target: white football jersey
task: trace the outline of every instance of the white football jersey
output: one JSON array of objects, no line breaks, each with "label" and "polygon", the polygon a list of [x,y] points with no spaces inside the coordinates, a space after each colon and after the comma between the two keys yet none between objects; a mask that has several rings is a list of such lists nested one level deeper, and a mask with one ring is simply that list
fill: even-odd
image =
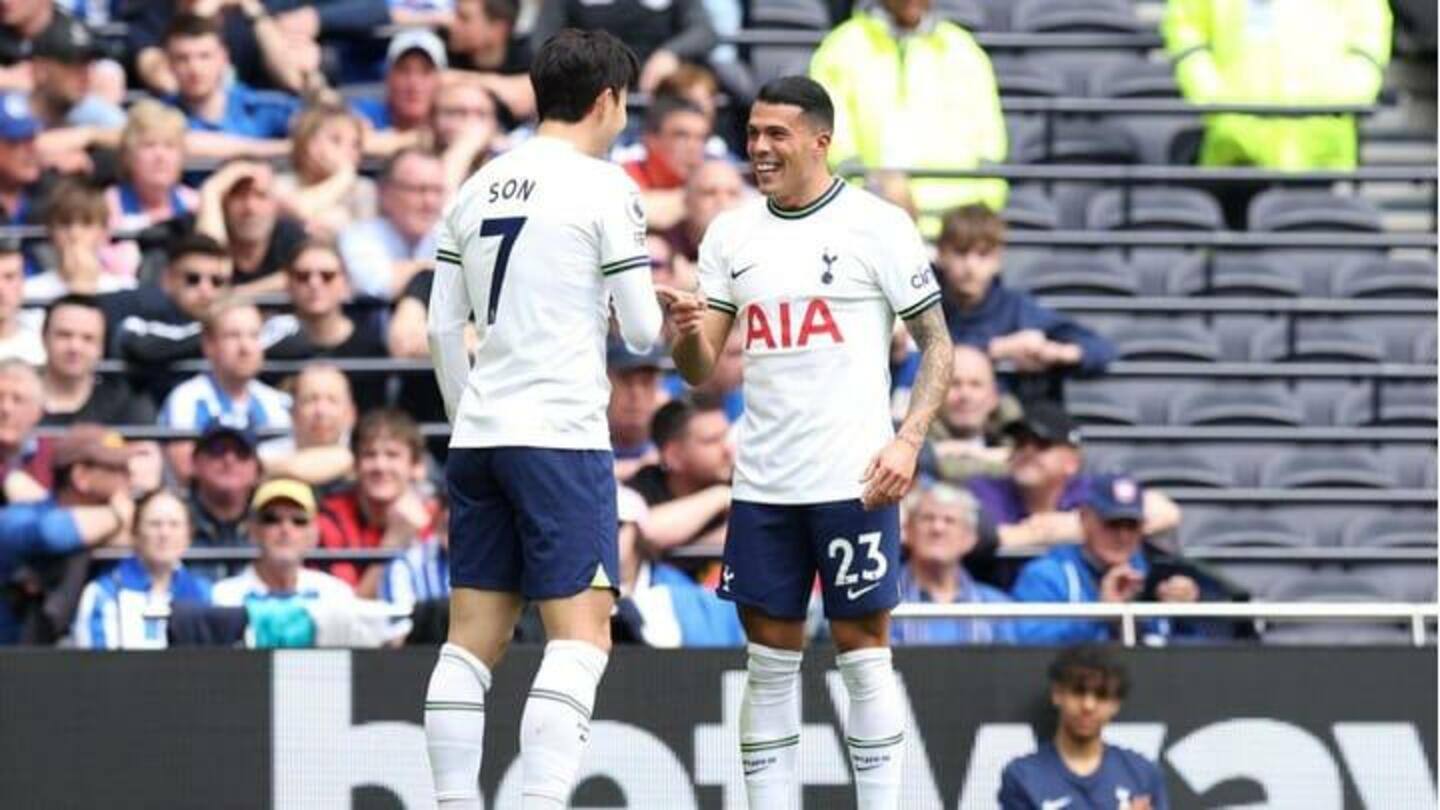
[{"label": "white football jersey", "polygon": [[782,210],[768,200],[756,200],[715,219],[700,246],[700,280],[710,307],[736,315],[743,339],[745,412],[740,423],[733,495],[739,500],[776,504],[800,504],[855,499],[864,491],[860,479],[871,458],[891,439],[889,350],[895,316],[910,318],[939,303],[940,294],[922,238],[906,212],[865,191],[835,180],[827,192],[802,210]]},{"label": "white football jersey", "polygon": [[564,141],[536,136],[484,166],[462,186],[440,222],[430,319],[467,318],[473,313],[480,344],[466,375],[460,347],[444,346],[435,354],[438,381],[453,423],[452,447],[528,446],[567,449],[611,449],[606,414],[609,395],[605,344],[610,313],[605,277],[638,269],[649,285],[649,259],[645,244],[645,219],[637,185],[617,166],[585,155]]}]

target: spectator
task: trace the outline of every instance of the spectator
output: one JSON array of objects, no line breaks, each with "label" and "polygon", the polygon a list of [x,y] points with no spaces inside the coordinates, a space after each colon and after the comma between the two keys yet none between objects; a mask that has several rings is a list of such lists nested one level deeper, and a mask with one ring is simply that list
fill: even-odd
[{"label": "spectator", "polygon": [[151,493],[136,506],[132,539],[134,554],[88,584],[83,591],[71,635],[74,646],[84,649],[156,649],[167,647],[164,620],[146,617],[148,612],[167,609],[174,603],[210,604],[212,583],[186,569],[181,559],[191,543],[191,528],[185,503],[170,491],[162,489]]},{"label": "spectator", "polygon": [[338,104],[321,104],[307,109],[297,117],[292,131],[290,159],[293,172],[275,178],[274,191],[284,210],[304,223],[309,234],[333,236],[351,222],[372,217],[377,213],[377,190],[374,181],[359,175],[364,124],[352,111]]},{"label": "spectator", "polygon": [[[1142,528],[1146,515],[1144,490],[1133,480],[1123,476],[1101,475],[1085,482],[1079,514],[1082,543],[1060,545],[1024,566],[1011,594],[1019,601],[1057,603],[1121,603],[1147,598],[1145,591],[1150,566],[1141,550]],[[1018,637],[1025,644],[1057,644],[1108,640],[1116,637],[1116,623],[1098,620],[1040,619],[1019,621]],[[1195,602],[1201,593],[1195,579],[1178,573],[1154,584],[1153,599],[1163,602]],[[1140,622],[1145,637],[1161,641],[1172,633],[1169,620]]]},{"label": "spectator", "polygon": [[[1021,419],[1004,429],[1013,442],[1008,478],[972,478],[968,485],[981,504],[982,514],[997,527],[1000,546],[1045,545],[1075,540],[1081,536],[1080,514],[1076,511],[1084,502],[1093,479],[1080,474],[1083,463],[1078,429],[1060,405],[1041,401],[1027,406]],[[1143,494],[1143,533],[1149,535],[1171,530],[1180,524],[1180,509],[1173,501],[1157,490],[1149,490]]]},{"label": "spectator", "polygon": [[718,552],[723,543],[730,502],[730,481],[734,459],[729,433],[730,425],[719,402],[701,397],[691,401],[673,400],[660,407],[652,419],[651,436],[658,450],[659,462],[642,467],[627,483],[644,498],[649,508],[641,529],[646,544],[658,555],[682,545],[708,547]]},{"label": "spectator", "polygon": [[[407,284],[392,313],[387,329],[387,345],[390,357],[428,361],[430,357],[426,330],[428,303],[434,276],[433,270],[427,268],[418,271]],[[430,373],[417,374],[401,374],[397,401],[405,403],[406,409],[422,422],[445,421],[447,417],[434,375]],[[473,348],[478,338],[473,324],[466,324],[464,334],[467,346]],[[438,455],[444,452],[444,442],[437,445],[432,437],[431,451]]]},{"label": "spectator", "polygon": [[15,359],[21,360],[33,366],[42,366],[46,360],[45,349],[38,333],[33,327],[33,319],[27,318],[20,308],[25,302],[24,288],[25,284],[24,260],[16,242],[0,239],[0,361]]},{"label": "spectator", "polygon": [[[104,544],[125,545],[135,509],[129,494],[128,466],[129,456],[121,436],[96,425],[75,426],[55,444],[53,458],[54,496],[29,503],[11,503],[0,511],[0,583],[12,585],[21,566],[46,565],[82,549]],[[15,643],[20,638],[21,624],[27,614],[37,611],[54,617],[53,609],[41,604],[46,600],[43,585],[33,574],[22,577],[14,599],[0,599],[0,645]],[[68,628],[73,602],[63,609],[60,626]],[[0,390],[0,408],[4,408],[4,392]]]},{"label": "spectator", "polygon": [[351,435],[356,419],[356,409],[348,377],[335,366],[322,363],[306,364],[294,381],[293,436],[277,438],[264,443],[258,450],[266,476],[300,479],[323,493],[354,474],[354,457],[349,446]]},{"label": "spectator", "polygon": [[247,544],[245,525],[251,496],[260,480],[260,470],[256,452],[257,441],[253,431],[239,429],[217,422],[206,428],[195,445],[193,456],[193,470],[188,503],[195,544],[201,547],[242,547]]},{"label": "spectator", "polygon": [[653,648],[743,646],[744,638],[737,612],[712,592],[677,568],[654,559],[645,553],[639,526],[646,521],[648,509],[642,495],[622,485],[617,491],[617,516],[620,523],[618,535],[621,581],[619,588],[621,598],[616,617],[633,637]]},{"label": "spectator", "polygon": [[[294,308],[294,314],[275,315],[266,321],[263,338],[266,356],[278,359],[306,359],[312,357],[383,357],[386,353],[385,338],[377,332],[372,321],[353,320],[344,313],[342,305],[350,296],[350,285],[338,250],[332,242],[310,240],[300,244],[285,269],[286,291]],[[361,402],[367,406],[380,403],[362,398]]]},{"label": "spectator", "polygon": [[526,37],[514,35],[520,5],[514,0],[456,0],[454,18],[448,29],[450,64],[457,69],[475,72],[484,88],[498,100],[508,127],[532,118],[535,110],[534,92],[528,76],[532,54]]},{"label": "spectator", "polygon": [[693,265],[698,262],[699,244],[710,223],[719,214],[742,204],[747,191],[739,172],[730,161],[708,159],[692,172],[686,182],[683,197],[683,218],[662,234],[675,253]]},{"label": "spectator", "polygon": [[139,263],[139,250],[133,242],[111,242],[109,228],[109,210],[102,193],[79,180],[67,178],[59,181],[49,196],[44,217],[47,241],[36,254],[44,271],[25,279],[25,297],[31,301],[46,303],[65,294],[95,295],[133,288]]},{"label": "spectator", "polygon": [[611,337],[607,346],[607,372],[611,391],[607,411],[611,440],[616,462],[616,476],[618,480],[628,480],[644,466],[661,463],[658,450],[650,435],[652,421],[657,410],[666,398],[660,383],[662,369],[668,360],[668,353],[664,346],[658,346],[646,354],[635,354],[620,339]]},{"label": "spectator", "polygon": [[[190,234],[176,240],[169,248],[169,260],[158,285],[150,284],[99,299],[113,334],[110,344],[112,355],[130,362],[141,369],[165,366],[178,360],[199,358],[201,320],[231,287],[232,272],[228,254],[224,246],[204,234]],[[152,393],[155,380],[150,379]]]},{"label": "spectator", "polygon": [[251,504],[250,530],[260,556],[239,574],[216,582],[213,592],[214,605],[226,607],[239,607],[252,600],[297,598],[306,601],[352,600],[355,596],[348,584],[328,574],[304,566],[305,555],[315,547],[318,538],[316,501],[310,487],[302,482],[283,478],[269,481],[257,489]]},{"label": "spectator", "polygon": [[213,238],[226,247],[233,264],[235,282],[242,294],[277,292],[284,288],[284,278],[279,272],[305,237],[305,228],[302,222],[282,212],[273,170],[268,164],[243,160],[229,163],[208,178],[200,189],[200,205],[196,220],[196,231]]},{"label": "spectator", "polygon": [[479,80],[468,74],[452,72],[442,78],[436,97],[431,125],[435,147],[440,154],[446,178],[447,198],[453,195],[463,182],[484,163],[503,141],[503,133],[498,124],[496,99]]},{"label": "spectator", "polygon": [[422,28],[410,28],[394,35],[390,41],[386,56],[385,95],[383,99],[361,99],[354,103],[356,111],[377,130],[395,130],[403,133],[422,131],[429,125],[441,73],[449,68],[443,41],[432,31]]},{"label": "spectator", "polygon": [[54,426],[85,422],[113,425],[148,425],[156,422],[155,406],[146,395],[133,391],[124,375],[101,375],[96,372],[103,353],[106,330],[105,314],[95,299],[87,296],[68,295],[54,300],[46,310],[43,328],[44,350],[49,359],[42,374],[44,415],[41,424]]},{"label": "spectator", "polygon": [[[261,314],[253,304],[237,299],[228,299],[217,304],[202,326],[201,349],[212,370],[195,376],[176,387],[163,403],[159,417],[160,426],[179,430],[204,431],[213,423],[221,423],[234,428],[256,430],[275,428],[288,430],[291,426],[291,397],[257,380],[264,361],[264,351],[260,343]],[[175,441],[166,450],[172,470],[181,481],[189,481],[191,442]]]},{"label": "spectator", "polygon": [[[812,57],[810,75],[825,86],[834,101],[836,118],[830,157],[833,164],[856,162],[871,168],[895,166],[947,169],[973,168],[983,163],[1003,163],[1007,152],[1006,129],[990,60],[968,32],[955,23],[934,17],[931,0],[884,0],[875,7],[860,11],[829,34]],[[935,213],[968,203],[982,203],[997,211],[1004,207],[1007,187],[1003,180],[930,180],[913,181],[913,193],[921,212]],[[933,235],[935,222],[922,219],[922,229]]]},{"label": "spectator", "polygon": [[1118,713],[1130,686],[1126,670],[1106,649],[1096,646],[1080,646],[1062,650],[1049,667],[1050,701],[1058,712],[1054,739],[1042,742],[1037,752],[1012,760],[1003,770],[998,798],[1000,810],[1029,810],[1033,808],[1088,807],[1111,807],[1114,800],[1122,810],[1166,810],[1170,807],[1163,777],[1154,763],[1129,749],[1104,742],[1104,729]]},{"label": "spectator", "polygon": [[192,155],[225,159],[236,156],[280,155],[286,153],[289,122],[299,106],[297,100],[283,94],[256,91],[243,82],[229,78],[231,63],[216,20],[192,15],[182,15],[175,18],[165,36],[165,55],[175,79],[175,93],[170,102],[185,113],[190,131],[187,137],[187,152]]},{"label": "spectator", "polygon": [[[941,481],[925,490],[916,490],[907,509],[904,537],[907,556],[900,582],[902,601],[944,604],[999,603],[1012,601],[1004,592],[974,580],[962,563],[978,543],[979,506],[969,492]],[[1014,624],[1009,621],[978,618],[955,618],[951,619],[901,619],[893,621],[891,634],[894,644],[1012,644],[1016,641]]]},{"label": "spectator", "polygon": [[[84,24],[63,13],[56,13],[52,22],[33,43],[32,73],[34,86],[31,96],[32,110],[46,129],[87,127],[102,131],[119,129],[125,122],[125,115],[119,106],[91,92],[92,69],[101,56],[99,44]],[[88,139],[76,140],[74,145],[82,149]]]},{"label": "spectator", "polygon": [[0,5],[0,89],[30,91],[33,86],[33,56],[37,43],[54,27],[66,26],[72,19],[57,7],[54,0],[9,0]]},{"label": "spectator", "polygon": [[[181,83],[180,72],[168,58],[168,32],[180,28],[195,28],[199,23],[185,18],[202,21],[214,30],[239,81],[251,86],[299,93],[314,85],[314,73],[319,66],[320,52],[316,36],[312,33],[307,36],[289,30],[285,24],[285,15],[270,15],[268,7],[294,7],[292,2],[257,2],[253,0],[177,0],[172,3],[131,2],[121,11],[126,27],[126,53],[133,61],[134,73],[148,89],[159,95],[173,95]],[[325,3],[353,10],[356,4]],[[372,19],[367,28],[385,20]]]},{"label": "spectator", "polygon": [[386,564],[384,574],[380,581],[378,598],[398,607],[412,609],[418,604],[426,602],[448,602],[451,590],[448,563],[448,512],[442,510],[436,517],[434,537],[413,542],[403,551]]},{"label": "spectator", "polygon": [[691,395],[713,399],[719,402],[731,424],[738,422],[744,412],[743,377],[743,334],[741,328],[732,328],[716,360],[714,369],[710,377],[698,386],[689,387],[677,374],[668,374],[664,381],[665,390],[671,396],[679,396],[688,391]]},{"label": "spectator", "polygon": [[183,184],[181,179],[185,156],[185,135],[187,126],[183,114],[154,100],[142,99],[130,107],[120,138],[121,182],[107,191],[111,230],[122,232],[139,231],[195,212],[199,200],[197,192]]},{"label": "spectator", "polygon": [[929,433],[926,452],[922,452],[921,469],[932,477],[955,483],[963,483],[976,476],[1003,476],[1007,470],[1010,453],[1009,442],[1003,431],[1006,425],[1021,417],[1020,405],[1012,397],[1000,393],[989,357],[970,346],[956,346],[953,355],[953,371],[945,402]]},{"label": "spectator", "polygon": [[0,93],[0,220],[5,224],[34,224],[39,222],[41,210],[36,201],[38,186],[42,178],[41,160],[36,140],[41,125],[31,112],[26,97],[18,93]]},{"label": "spectator", "polygon": [[[1320,4],[1272,2],[1261,4],[1232,4],[1208,0],[1168,0],[1162,30],[1183,96],[1195,103],[1244,103],[1290,105],[1374,103],[1381,89],[1391,48],[1392,14],[1384,0],[1349,0]],[[1353,116],[1270,117],[1228,114],[1208,116],[1198,162],[1215,166],[1249,165],[1275,169],[1354,169],[1358,158],[1357,126]]]},{"label": "spectator", "polygon": [[52,477],[50,459],[51,443],[36,438],[34,432],[42,417],[42,386],[37,372],[22,360],[0,360],[0,515],[6,505],[43,500],[48,497]]},{"label": "spectator", "polygon": [[[356,485],[323,500],[319,543],[326,548],[379,548],[403,550],[418,540],[428,540],[433,531],[434,517],[430,500],[419,489],[425,470],[424,443],[418,426],[407,412],[396,409],[379,409],[363,415],[352,435],[351,450],[355,459]],[[366,566],[338,562],[330,567],[333,574],[351,585],[361,597],[373,598],[378,591],[385,565],[379,563]]]},{"label": "spectator", "polygon": [[380,216],[352,224],[340,234],[339,247],[350,276],[352,288],[357,293],[388,300],[401,293],[415,273],[429,265],[433,258],[435,238],[434,229],[440,218],[446,191],[443,164],[434,154],[418,149],[403,149],[389,160],[381,176],[380,189]]},{"label": "spectator", "polygon": [[625,164],[624,168],[642,190],[648,222],[653,229],[664,230],[675,226],[685,215],[684,188],[688,179],[705,160],[705,144],[711,133],[710,123],[702,109],[689,101],[681,98],[664,96],[654,99],[646,115],[643,139],[645,158]]},{"label": "spectator", "polygon": [[941,286],[945,293],[944,310],[954,342],[984,350],[995,363],[1010,363],[1021,376],[1016,393],[1022,399],[1059,399],[1062,375],[1070,374],[1093,375],[1101,373],[1116,354],[1109,341],[1065,316],[1043,306],[1027,293],[1006,287],[1000,276],[1006,230],[1002,219],[984,205],[965,205],[946,214],[939,240],[937,267]]},{"label": "spectator", "polygon": [[543,43],[560,30],[567,27],[585,30],[605,30],[622,39],[636,54],[642,66],[637,88],[648,94],[681,66],[682,61],[703,62],[718,41],[713,24],[702,0],[677,0],[663,5],[632,0],[601,4],[590,3],[585,0],[558,0],[542,4],[531,36],[532,42]]}]

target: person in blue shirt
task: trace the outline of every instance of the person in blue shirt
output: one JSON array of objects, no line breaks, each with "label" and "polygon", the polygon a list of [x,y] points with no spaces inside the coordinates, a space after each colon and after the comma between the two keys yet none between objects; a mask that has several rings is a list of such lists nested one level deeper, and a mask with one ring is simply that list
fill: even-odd
[{"label": "person in blue shirt", "polygon": [[[908,506],[904,535],[904,544],[908,554],[900,581],[903,601],[948,604],[1010,602],[1010,597],[1002,591],[974,580],[961,562],[977,545],[978,506],[973,496],[961,487],[938,481],[925,490],[917,490]],[[899,645],[938,644],[1014,644],[1015,639],[1014,621],[968,618],[947,619],[897,619],[892,622],[892,643]]]},{"label": "person in blue shirt", "polygon": [[1000,217],[982,204],[969,204],[946,213],[937,245],[937,278],[945,295],[942,303],[953,341],[985,351],[995,363],[1012,366],[1017,375],[1007,383],[1022,400],[1037,398],[1059,399],[1064,376],[1098,376],[1117,355],[1112,342],[1063,314],[1039,304],[1031,294],[1007,287],[999,276],[1004,255],[1005,225]]},{"label": "person in blue shirt", "polygon": [[444,41],[428,28],[409,28],[395,35],[387,48],[384,98],[358,98],[352,105],[355,111],[368,120],[376,130],[394,130],[400,132],[416,132],[429,126],[442,73],[449,68]]},{"label": "person in blue shirt", "polygon": [[157,649],[167,646],[164,620],[146,614],[178,603],[209,604],[211,597],[211,583],[189,571],[181,560],[191,541],[191,525],[185,502],[170,490],[160,489],[151,493],[137,505],[132,542],[135,554],[88,584],[83,591],[71,635],[74,646],[85,649]]},{"label": "person in blue shirt", "polygon": [[1049,667],[1050,699],[1057,712],[1057,728],[1054,740],[1043,742],[1036,752],[1010,762],[1003,771],[998,799],[1000,810],[1166,810],[1170,807],[1163,775],[1155,764],[1133,750],[1103,742],[1104,727],[1116,716],[1128,691],[1128,672],[1104,647],[1080,646],[1063,650]]},{"label": "person in blue shirt", "polygon": [[[1079,513],[1082,543],[1058,546],[1024,566],[1012,589],[1012,597],[1021,602],[1064,603],[1133,602],[1145,594],[1150,565],[1141,551],[1144,490],[1134,479],[1118,475],[1100,475],[1087,480]],[[1106,641],[1116,638],[1118,626],[1113,620],[1029,619],[1018,622],[1019,641],[1032,644],[1059,644]],[[1178,573],[1154,584],[1154,598],[1164,602],[1195,602],[1199,597],[1199,588],[1194,579]],[[1161,641],[1172,634],[1169,620],[1140,621],[1140,632],[1149,640]]]},{"label": "person in blue shirt", "polygon": [[183,14],[174,20],[165,38],[166,57],[175,76],[178,93],[168,101],[185,113],[190,132],[187,138],[186,151],[189,155],[224,159],[243,154],[258,157],[288,154],[289,122],[301,106],[297,98],[284,93],[256,90],[233,78],[230,61],[217,20]]},{"label": "person in blue shirt", "polygon": [[[43,565],[87,548],[126,539],[135,508],[129,494],[129,452],[119,434],[97,425],[75,425],[55,444],[52,457],[55,481],[53,497],[35,502],[11,504],[0,510],[0,586],[11,587],[18,571],[28,566]],[[12,599],[0,598],[0,646],[18,642],[23,617]],[[44,596],[22,582],[21,593],[34,599]],[[66,615],[63,625],[68,627],[70,618]]]}]

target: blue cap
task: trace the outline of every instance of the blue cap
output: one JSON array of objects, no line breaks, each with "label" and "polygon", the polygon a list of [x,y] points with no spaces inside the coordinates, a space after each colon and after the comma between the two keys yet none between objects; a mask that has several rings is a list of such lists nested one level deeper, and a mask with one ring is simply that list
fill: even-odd
[{"label": "blue cap", "polygon": [[39,132],[40,126],[30,109],[27,95],[19,92],[0,93],[0,140],[13,142],[31,139]]},{"label": "blue cap", "polygon": [[1123,475],[1100,475],[1091,479],[1086,491],[1084,505],[1091,509],[1104,521],[1132,520],[1139,521],[1144,517],[1144,489],[1134,478]]},{"label": "blue cap", "polygon": [[611,336],[607,341],[607,366],[609,370],[619,372],[650,368],[667,371],[674,367],[666,346],[658,341],[648,352],[638,353],[632,351],[619,336]]},{"label": "blue cap", "polygon": [[253,454],[258,446],[258,438],[256,434],[250,427],[229,423],[223,420],[214,420],[203,431],[199,437],[195,446],[199,452],[209,448],[213,443],[223,438],[232,438],[239,441]]}]

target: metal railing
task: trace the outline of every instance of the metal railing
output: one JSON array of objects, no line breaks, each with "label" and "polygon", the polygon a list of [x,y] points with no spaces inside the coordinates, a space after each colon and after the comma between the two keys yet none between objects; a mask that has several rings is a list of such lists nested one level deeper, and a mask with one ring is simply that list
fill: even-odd
[{"label": "metal railing", "polygon": [[904,603],[891,612],[893,618],[943,619],[952,618],[1031,619],[1035,618],[1111,620],[1120,622],[1122,642],[1128,647],[1136,645],[1137,623],[1141,619],[1166,618],[1266,620],[1315,622],[1320,621],[1370,622],[1381,621],[1408,621],[1414,646],[1426,644],[1426,625],[1440,619],[1440,605],[1425,603],[1257,603],[1253,602],[1177,603],[968,603],[958,604]]}]

